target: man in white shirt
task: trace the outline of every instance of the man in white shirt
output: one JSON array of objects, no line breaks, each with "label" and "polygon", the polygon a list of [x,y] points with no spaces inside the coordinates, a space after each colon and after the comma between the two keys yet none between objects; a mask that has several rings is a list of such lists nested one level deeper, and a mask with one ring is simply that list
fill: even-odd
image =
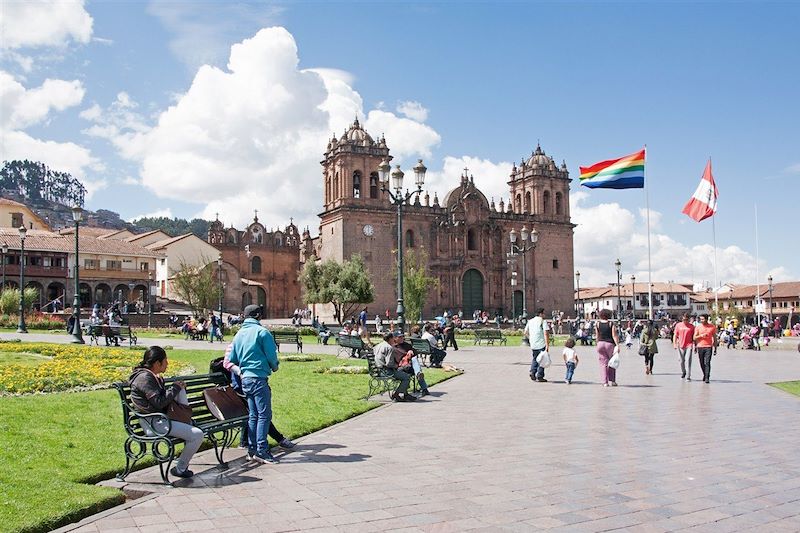
[{"label": "man in white shirt", "polygon": [[438,347],[438,339],[433,335],[431,331],[433,327],[429,322],[424,327],[424,332],[421,337],[422,339],[427,340],[431,347],[431,367],[441,368],[442,362],[446,355],[446,352]]},{"label": "man in white shirt", "polygon": [[534,381],[543,382],[548,382],[545,378],[545,369],[537,361],[537,357],[541,352],[548,351],[550,339],[550,326],[544,318],[544,308],[539,308],[533,318],[528,321],[525,327],[523,336],[528,339],[532,352],[532,361],[530,369],[530,379]]}]

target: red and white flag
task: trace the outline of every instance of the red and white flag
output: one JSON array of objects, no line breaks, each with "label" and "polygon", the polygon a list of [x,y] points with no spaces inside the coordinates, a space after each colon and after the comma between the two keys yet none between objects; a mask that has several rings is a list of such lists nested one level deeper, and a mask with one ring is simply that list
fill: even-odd
[{"label": "red and white flag", "polygon": [[717,210],[717,203],[718,191],[712,174],[711,163],[709,159],[702,177],[701,181],[692,197],[684,207],[682,212],[698,222],[699,222],[714,215]]}]

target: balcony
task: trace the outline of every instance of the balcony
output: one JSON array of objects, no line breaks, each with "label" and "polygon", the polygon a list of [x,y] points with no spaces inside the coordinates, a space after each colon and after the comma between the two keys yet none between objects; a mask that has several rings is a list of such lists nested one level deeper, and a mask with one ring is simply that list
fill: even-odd
[{"label": "balcony", "polygon": [[[26,265],[25,270],[25,277],[32,277],[68,278],[68,268],[64,266],[53,266],[31,265]],[[20,272],[18,264],[7,264],[5,267],[6,278],[12,280],[19,277]]]},{"label": "balcony", "polygon": [[88,268],[82,265],[79,272],[81,280],[91,281],[92,280],[102,280],[113,279],[139,281],[147,283],[149,274],[152,274],[152,279],[155,280],[156,276],[155,270],[114,269],[100,268]]}]

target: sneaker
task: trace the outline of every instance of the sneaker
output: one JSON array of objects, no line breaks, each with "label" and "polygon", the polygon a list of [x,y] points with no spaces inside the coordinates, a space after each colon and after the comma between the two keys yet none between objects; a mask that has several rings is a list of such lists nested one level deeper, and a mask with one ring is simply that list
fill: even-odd
[{"label": "sneaker", "polygon": [[406,400],[405,399],[395,392],[390,395],[390,397],[393,402],[403,402]]},{"label": "sneaker", "polygon": [[691,381],[691,379],[692,378],[688,377],[687,376],[686,381]]},{"label": "sneaker", "polygon": [[548,380],[543,377],[539,378],[537,378],[537,381],[540,382],[548,382]]},{"label": "sneaker", "polygon": [[603,387],[608,387],[610,386],[609,383],[605,383],[604,382]]},{"label": "sneaker", "polygon": [[571,384],[571,380],[568,380],[567,383],[570,384]]},{"label": "sneaker", "polygon": [[173,467],[169,470],[170,475],[181,478],[190,478],[194,475],[192,471],[188,469],[187,469],[182,472],[178,472],[177,467]]},{"label": "sneaker", "polygon": [[567,385],[568,383],[569,385],[570,381],[566,379],[564,381]]},{"label": "sneaker", "polygon": [[681,379],[685,379],[686,378],[686,374],[684,374],[686,373],[682,374]]},{"label": "sneaker", "polygon": [[710,384],[710,380],[709,379],[705,379],[704,382],[708,384],[709,382]]},{"label": "sneaker", "polygon": [[277,464],[280,462],[269,452],[265,452],[262,454],[258,454],[258,453],[253,456],[253,460],[258,463],[263,464]]},{"label": "sneaker", "polygon": [[287,449],[291,449],[295,448],[296,444],[289,439],[288,438],[284,438],[279,442],[279,446],[282,448]]},{"label": "sneaker", "polygon": [[420,394],[420,398],[426,396],[430,394],[428,389],[423,389]]},{"label": "sneaker", "polygon": [[412,402],[417,400],[418,399],[417,397],[407,393],[403,395],[403,401],[408,402]]},{"label": "sneaker", "polygon": [[529,374],[529,376],[532,381],[536,381],[536,378],[534,374]]},{"label": "sneaker", "polygon": [[616,382],[614,381],[615,382],[611,382],[611,386],[616,387],[618,386]]}]

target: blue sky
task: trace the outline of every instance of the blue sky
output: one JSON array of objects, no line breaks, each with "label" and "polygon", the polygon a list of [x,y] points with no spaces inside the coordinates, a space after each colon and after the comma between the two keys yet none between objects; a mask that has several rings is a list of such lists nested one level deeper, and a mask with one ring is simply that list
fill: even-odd
[{"label": "blue sky", "polygon": [[[3,130],[2,157],[43,159],[82,177],[94,190],[87,207],[115,209],[125,218],[158,212],[187,217],[220,213],[225,221],[242,226],[256,207],[267,226],[285,226],[290,216],[315,230],[321,195],[320,158],[331,130],[339,134],[356,113],[374,136],[384,133],[391,149],[405,168],[422,156],[430,170],[429,186],[441,196],[458,180],[458,170],[468,165],[480,187],[499,200],[510,163],[528,156],[538,143],[577,178],[578,167],[648,147],[647,173],[653,226],[654,280],[712,281],[711,221],[696,224],[679,212],[698,184],[706,159],[711,156],[720,196],[716,221],[720,282],[797,278],[795,235],[800,167],[799,39],[795,36],[800,7],[792,3],[611,3],[195,2],[57,2],[62,16],[54,16],[52,5],[3,0]],[[646,234],[642,217],[643,191],[587,191],[573,184],[576,265],[589,285],[611,282],[614,258],[621,257],[624,272],[646,280]],[[760,263],[756,266],[755,205],[758,209]],[[37,28],[23,35],[9,31],[13,27]],[[231,45],[241,50],[231,69]]]}]

